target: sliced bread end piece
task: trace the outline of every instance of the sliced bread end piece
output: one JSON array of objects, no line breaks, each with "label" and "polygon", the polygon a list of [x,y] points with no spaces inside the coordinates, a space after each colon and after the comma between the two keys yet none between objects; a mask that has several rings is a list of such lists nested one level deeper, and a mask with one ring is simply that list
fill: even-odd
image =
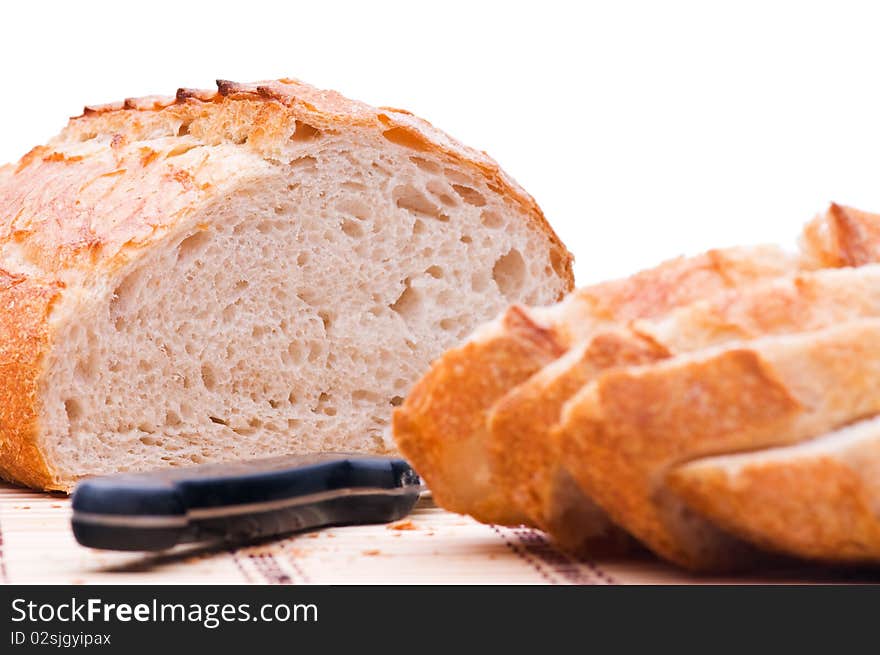
[{"label": "sliced bread end piece", "polygon": [[691,509],[729,531],[766,548],[802,558],[838,563],[880,563],[880,418],[871,418],[796,445],[734,455],[713,457],[695,461],[674,469],[668,477],[668,485]]}]

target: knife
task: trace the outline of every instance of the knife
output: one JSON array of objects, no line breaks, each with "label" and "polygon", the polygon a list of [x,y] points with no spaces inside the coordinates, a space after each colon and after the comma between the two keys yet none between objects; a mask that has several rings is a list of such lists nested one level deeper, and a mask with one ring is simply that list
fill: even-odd
[{"label": "knife", "polygon": [[121,474],[86,479],[78,484],[72,497],[72,529],[78,543],[93,548],[130,551],[160,551],[184,543],[218,541],[241,543],[319,527],[391,522],[409,514],[424,489],[416,472],[402,459],[341,453],[277,457],[230,464],[210,464],[133,474]]}]

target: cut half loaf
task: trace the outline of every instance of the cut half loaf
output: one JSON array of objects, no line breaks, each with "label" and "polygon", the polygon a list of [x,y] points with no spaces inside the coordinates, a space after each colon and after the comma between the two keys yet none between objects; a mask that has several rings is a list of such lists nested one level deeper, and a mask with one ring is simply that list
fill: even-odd
[{"label": "cut half loaf", "polygon": [[[462,345],[445,353],[416,385],[394,417],[394,435],[401,450],[425,478],[438,503],[451,511],[470,514],[482,522],[514,525],[531,522],[528,515],[511,500],[503,484],[493,480],[488,415],[494,404],[512,389],[600,328],[623,324],[635,318],[655,316],[713,293],[800,270],[801,259],[771,245],[715,250],[695,257],[675,259],[627,278],[578,289],[559,304],[545,308],[512,307],[495,320],[481,327]],[[512,433],[501,447],[512,457],[530,458],[533,452],[521,447]]]},{"label": "cut half loaf", "polygon": [[47,145],[35,148],[15,166],[0,169],[0,472],[5,478],[39,488],[68,490],[83,475],[320,450],[392,451],[385,429],[392,411],[432,359],[510,303],[546,304],[559,299],[572,286],[571,259],[532,199],[484,155],[465,147],[405,111],[375,108],[290,80],[249,85],[220,82],[218,91],[179,90],[175,98],[145,98],[88,109]]}]

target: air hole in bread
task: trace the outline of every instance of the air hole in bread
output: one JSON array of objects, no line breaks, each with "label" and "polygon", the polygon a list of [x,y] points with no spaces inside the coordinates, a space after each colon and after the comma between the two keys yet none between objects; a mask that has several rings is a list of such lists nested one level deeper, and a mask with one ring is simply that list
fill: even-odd
[{"label": "air hole in bread", "polygon": [[504,224],[504,220],[498,212],[491,210],[484,210],[481,214],[481,221],[484,226],[491,229],[496,229],[502,227]]},{"label": "air hole in bread", "polygon": [[304,350],[299,341],[291,341],[286,350],[282,352],[282,360],[284,364],[288,365],[300,363],[304,357]]},{"label": "air hole in bread", "polygon": [[307,289],[305,290],[301,290],[297,293],[297,297],[306,304],[310,306],[316,306],[320,304],[318,295],[316,290]]},{"label": "air hole in bread", "polygon": [[493,278],[502,294],[507,298],[511,299],[517,295],[522,288],[526,274],[526,269],[524,260],[520,252],[512,248],[509,252],[499,258],[496,262],[493,268]]},{"label": "air hole in bread", "polygon": [[468,186],[457,184],[453,184],[452,187],[457,194],[467,203],[474,206],[481,207],[486,206],[486,199],[480,192]]},{"label": "air hole in bread", "polygon": [[94,334],[89,333],[88,337],[89,347],[85,355],[80,356],[75,368],[76,376],[82,380],[88,380],[94,376],[98,371],[98,357],[97,340]]},{"label": "air hole in bread", "polygon": [[313,341],[309,345],[308,354],[307,359],[309,363],[314,364],[320,360],[323,352],[323,348],[320,342]]},{"label": "air hole in bread", "polygon": [[336,205],[337,209],[342,213],[353,217],[359,220],[367,220],[373,213],[367,203],[362,200],[355,198],[346,198],[339,201]]},{"label": "air hole in bread", "polygon": [[360,193],[368,191],[367,185],[357,182],[352,181],[342,182],[341,187],[346,190]]},{"label": "air hole in bread", "polygon": [[321,137],[321,132],[313,126],[299,120],[295,120],[295,131],[291,137],[291,141],[298,142],[304,142],[316,140]]},{"label": "air hole in bread", "polygon": [[442,212],[439,207],[435,204],[422,192],[410,184],[398,185],[393,191],[392,195],[398,207],[405,209],[415,214],[430,217],[445,222],[450,218]]},{"label": "air hole in bread", "polygon": [[68,423],[75,423],[83,414],[82,407],[78,401],[74,399],[68,399],[64,401],[64,406],[68,421]]},{"label": "air hole in bread", "polygon": [[404,282],[405,288],[397,299],[390,307],[395,312],[401,316],[405,320],[413,317],[418,313],[421,302],[421,297],[417,290],[412,288],[410,279],[406,278]]},{"label": "air hole in bread", "polygon": [[449,194],[449,188],[446,183],[435,179],[436,180],[429,180],[426,185],[427,190],[431,193],[444,205],[448,207],[457,207],[460,203]]},{"label": "air hole in bread", "polygon": [[322,321],[325,331],[329,330],[332,323],[331,316],[329,312],[324,310],[317,312]]},{"label": "air hole in bread", "polygon": [[434,265],[427,268],[426,271],[427,274],[436,279],[442,279],[444,275],[443,270],[441,267]]},{"label": "air hole in bread", "polygon": [[203,250],[211,239],[211,235],[206,229],[195,233],[182,240],[178,246],[177,260],[181,263],[190,263]]},{"label": "air hole in bread", "polygon": [[190,134],[190,127],[192,121],[183,121],[180,125],[177,132],[178,137],[186,136]]},{"label": "air hole in bread", "polygon": [[393,127],[383,132],[383,136],[389,141],[398,145],[418,151],[428,151],[431,149],[430,145],[422,135],[415,131],[404,127]]},{"label": "air hole in bread", "polygon": [[441,173],[441,167],[435,163],[420,157],[413,156],[408,159],[422,170],[428,173],[435,175]]},{"label": "air hole in bread", "polygon": [[321,392],[319,395],[316,407],[312,410],[314,411],[323,410],[328,403],[330,399],[330,394],[327,392]]},{"label": "air hole in bread", "polygon": [[422,234],[426,232],[426,227],[423,221],[416,219],[413,224],[412,231],[414,235],[418,235]]},{"label": "air hole in bread", "polygon": [[213,367],[210,363],[204,362],[201,367],[201,378],[205,389],[210,391],[215,389],[217,381],[216,374]]},{"label": "air hole in bread", "polygon": [[134,305],[142,282],[143,271],[139,270],[135,270],[127,275],[117,286],[114,291],[110,307],[110,311],[111,315],[116,315],[117,319],[116,329],[120,329],[123,326],[118,324],[121,317],[130,306]]},{"label": "air hole in bread", "polygon": [[223,426],[228,426],[228,421],[225,420],[218,417],[213,416],[209,416],[210,421],[216,424],[225,425]]},{"label": "air hole in bread", "polygon": [[457,321],[456,323],[455,319],[448,318],[440,320],[439,325],[442,330],[449,332],[454,331]]},{"label": "air hole in bread", "polygon": [[395,397],[394,395],[390,401],[390,404],[395,407],[397,407],[403,404],[404,399],[402,396],[396,395]]},{"label": "air hole in bread", "polygon": [[314,156],[307,155],[294,159],[289,162],[289,166],[294,169],[301,170],[305,172],[313,172],[317,167],[317,160]]},{"label": "air hole in bread", "polygon": [[363,389],[353,390],[351,394],[352,401],[358,403],[376,403],[379,399],[379,394],[375,393],[375,392]]},{"label": "air hole in bread", "polygon": [[348,236],[352,238],[358,238],[364,236],[364,231],[360,222],[350,219],[342,219],[342,231]]}]

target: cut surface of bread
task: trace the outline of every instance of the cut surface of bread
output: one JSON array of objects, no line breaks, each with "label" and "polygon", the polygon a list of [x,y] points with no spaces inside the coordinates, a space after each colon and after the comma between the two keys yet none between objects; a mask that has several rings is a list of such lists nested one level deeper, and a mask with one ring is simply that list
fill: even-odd
[{"label": "cut surface of bread", "polygon": [[590,550],[592,543],[610,533],[607,521],[591,501],[573,485],[550,437],[565,402],[598,374],[610,368],[643,364],[722,343],[823,328],[857,318],[880,317],[880,266],[871,265],[858,268],[827,269],[770,279],[723,292],[672,311],[662,318],[634,320],[628,330],[599,331],[504,396],[490,411],[492,455],[496,484],[508,490],[511,501],[541,528],[552,534],[557,542],[572,550]]},{"label": "cut surface of bread", "polygon": [[460,145],[425,122],[398,110],[378,109],[290,80],[250,85],[221,82],[217,92],[180,90],[176,98],[145,98],[87,110],[50,143],[33,150],[13,169],[0,170],[0,471],[5,478],[40,488],[67,490],[83,475],[322,450],[393,452],[387,432],[391,412],[432,359],[510,303],[547,304],[571,288],[571,259],[532,200],[487,157]]},{"label": "cut surface of bread", "polygon": [[748,558],[742,543],[690,509],[663,483],[671,467],[699,457],[801,442],[880,411],[880,396],[874,383],[880,373],[880,319],[862,319],[818,331],[771,337],[679,356],[652,365],[611,370],[587,385],[565,405],[557,434],[560,454],[577,483],[618,523],[660,556],[692,570],[726,569]]},{"label": "cut surface of bread", "polygon": [[697,460],[672,471],[668,481],[671,488],[690,508],[731,532],[769,549],[798,557],[837,563],[875,563],[880,560],[880,420],[876,416],[799,444],[747,453]]},{"label": "cut surface of bread", "polygon": [[[394,417],[394,435],[401,450],[426,480],[439,504],[452,511],[469,514],[484,522],[514,525],[531,521],[527,515],[512,503],[505,489],[492,478],[488,414],[496,401],[599,328],[612,326],[640,317],[653,316],[718,291],[798,270],[802,264],[799,258],[771,245],[710,251],[695,257],[674,259],[628,278],[578,289],[556,306],[530,309],[515,306],[494,321],[481,327],[462,345],[445,353],[418,382]],[[514,450],[518,447],[512,442],[507,448]]]}]

